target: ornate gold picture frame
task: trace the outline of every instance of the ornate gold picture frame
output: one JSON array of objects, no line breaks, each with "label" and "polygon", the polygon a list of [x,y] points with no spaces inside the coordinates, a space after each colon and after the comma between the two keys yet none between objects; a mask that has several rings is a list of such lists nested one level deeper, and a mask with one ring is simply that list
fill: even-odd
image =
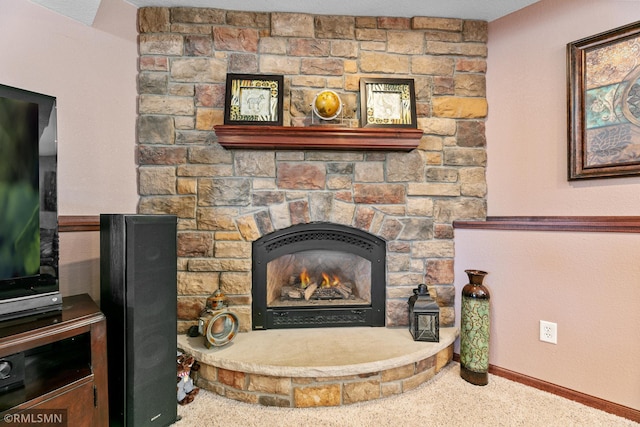
[{"label": "ornate gold picture frame", "polygon": [[629,25],[567,44],[568,80],[568,180],[620,177],[640,174],[640,22]]}]

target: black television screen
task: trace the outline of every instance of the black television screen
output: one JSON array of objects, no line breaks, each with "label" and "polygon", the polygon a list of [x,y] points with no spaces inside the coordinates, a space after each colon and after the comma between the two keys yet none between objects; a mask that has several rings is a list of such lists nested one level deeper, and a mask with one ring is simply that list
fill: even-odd
[{"label": "black television screen", "polygon": [[57,166],[56,133],[56,103],[53,97],[6,86],[0,84],[0,320],[59,309],[61,303],[58,278],[58,245],[56,173]]}]

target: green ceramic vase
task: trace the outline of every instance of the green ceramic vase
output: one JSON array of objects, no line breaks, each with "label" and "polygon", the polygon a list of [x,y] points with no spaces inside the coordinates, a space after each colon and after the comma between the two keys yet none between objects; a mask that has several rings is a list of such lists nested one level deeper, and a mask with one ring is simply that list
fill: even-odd
[{"label": "green ceramic vase", "polygon": [[460,340],[460,370],[462,378],[475,385],[488,385],[489,349],[490,325],[490,310],[489,303],[490,295],[488,289],[482,284],[487,272],[477,270],[465,270],[468,276],[469,283],[465,285],[462,291]]}]

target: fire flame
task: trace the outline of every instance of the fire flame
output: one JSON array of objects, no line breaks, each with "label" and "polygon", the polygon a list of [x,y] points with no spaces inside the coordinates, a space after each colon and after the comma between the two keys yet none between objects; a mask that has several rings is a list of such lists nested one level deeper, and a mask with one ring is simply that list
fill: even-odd
[{"label": "fire flame", "polygon": [[301,286],[302,288],[306,288],[310,283],[310,277],[306,269],[306,267],[300,274]]},{"label": "fire flame", "polygon": [[329,274],[322,272],[323,280],[320,286],[325,288],[328,287],[332,287],[337,286],[341,283],[340,282],[339,278],[335,275],[333,275],[333,279],[330,279]]},{"label": "fire flame", "polygon": [[[338,276],[334,274],[332,278],[326,272],[321,273],[323,279],[321,283],[320,282],[320,287],[325,288],[338,286],[341,282]],[[306,268],[304,268],[300,274],[300,278],[301,288],[306,288],[311,282],[311,278]]]}]

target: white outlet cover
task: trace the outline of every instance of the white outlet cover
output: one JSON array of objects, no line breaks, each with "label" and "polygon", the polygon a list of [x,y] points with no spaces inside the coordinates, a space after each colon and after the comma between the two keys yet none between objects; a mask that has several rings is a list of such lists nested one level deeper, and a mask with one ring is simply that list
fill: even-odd
[{"label": "white outlet cover", "polygon": [[539,336],[540,341],[546,342],[554,344],[557,344],[557,324],[552,322],[540,320],[540,325],[540,338]]}]

